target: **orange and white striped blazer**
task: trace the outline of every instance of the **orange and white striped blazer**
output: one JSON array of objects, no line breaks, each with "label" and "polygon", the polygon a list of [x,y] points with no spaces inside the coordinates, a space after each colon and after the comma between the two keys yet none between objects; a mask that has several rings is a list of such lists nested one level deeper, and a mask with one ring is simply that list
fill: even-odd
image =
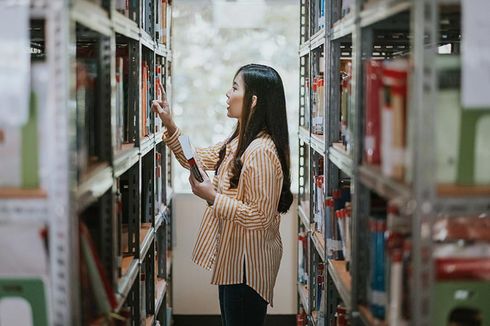
[{"label": "orange and white striped blazer", "polygon": [[[282,255],[282,243],[279,230],[280,216],[277,210],[283,182],[283,174],[275,145],[271,137],[266,132],[261,132],[245,151],[241,158],[243,164],[238,187],[230,190],[231,167],[234,154],[237,149],[238,139],[232,140],[226,147],[226,155],[213,181],[214,188],[217,193],[214,204],[206,208],[193,252],[193,262],[213,272],[211,283],[221,285],[243,283],[244,264],[246,269],[246,283],[273,306],[273,289],[277,276]],[[196,159],[204,170],[213,170],[219,158],[219,152],[224,142],[209,147],[196,149]],[[178,130],[172,135],[164,133],[164,141],[173,152],[182,166],[188,169],[189,166],[178,141],[182,131]]]}]

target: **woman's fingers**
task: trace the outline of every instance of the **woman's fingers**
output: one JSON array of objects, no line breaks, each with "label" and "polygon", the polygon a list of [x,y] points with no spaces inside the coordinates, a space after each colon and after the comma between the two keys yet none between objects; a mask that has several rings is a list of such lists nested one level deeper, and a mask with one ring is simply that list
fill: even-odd
[{"label": "woman's fingers", "polygon": [[163,109],[159,102],[157,100],[153,100],[152,102],[152,106],[151,107],[153,112],[158,113],[163,113]]},{"label": "woman's fingers", "polygon": [[160,105],[163,107],[164,107],[168,106],[167,97],[166,91],[165,90],[162,84],[160,82],[159,87],[159,88],[161,95]]},{"label": "woman's fingers", "polygon": [[162,84],[163,83],[159,83],[159,88],[162,96],[163,97],[161,98],[166,100],[167,96],[166,97],[166,92]]}]

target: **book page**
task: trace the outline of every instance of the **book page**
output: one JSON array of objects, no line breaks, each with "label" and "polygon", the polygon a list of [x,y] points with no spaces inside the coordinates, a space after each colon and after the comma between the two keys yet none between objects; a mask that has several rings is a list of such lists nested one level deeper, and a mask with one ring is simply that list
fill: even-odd
[{"label": "book page", "polygon": [[188,161],[194,157],[194,151],[190,142],[190,140],[188,136],[187,135],[183,135],[179,137],[179,141],[183,151],[184,155]]},{"label": "book page", "polygon": [[479,109],[486,108],[490,109],[490,19],[487,18],[490,11],[490,1],[486,0],[462,0],[462,19],[462,101],[464,109],[470,109],[474,108]]}]

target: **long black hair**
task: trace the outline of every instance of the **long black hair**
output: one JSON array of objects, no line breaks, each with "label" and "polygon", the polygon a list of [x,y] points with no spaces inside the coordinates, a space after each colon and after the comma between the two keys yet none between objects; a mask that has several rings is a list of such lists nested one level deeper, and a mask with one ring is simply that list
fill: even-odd
[{"label": "long black hair", "polygon": [[[234,156],[230,187],[237,188],[243,163],[240,158],[250,144],[262,130],[271,136],[277,151],[283,174],[283,183],[277,212],[286,213],[289,209],[294,199],[290,189],[291,185],[290,164],[290,154],[288,128],[285,96],[282,80],[277,71],[268,66],[257,64],[249,64],[242,67],[236,72],[235,77],[241,73],[245,86],[242,114],[234,131],[227,143],[238,137],[238,146]],[[220,149],[219,158],[215,168],[217,173],[226,153],[226,144]],[[252,97],[256,96],[256,105],[252,110]]]}]

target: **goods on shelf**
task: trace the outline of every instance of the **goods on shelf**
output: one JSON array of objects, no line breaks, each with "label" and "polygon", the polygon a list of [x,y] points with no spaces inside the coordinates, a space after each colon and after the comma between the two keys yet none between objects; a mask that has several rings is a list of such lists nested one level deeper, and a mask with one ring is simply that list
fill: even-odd
[{"label": "goods on shelf", "polygon": [[308,257],[308,234],[303,231],[298,234],[298,282],[301,284],[306,284],[308,280],[308,271],[307,267]]},{"label": "goods on shelf", "polygon": [[320,0],[319,2],[318,21],[318,29],[326,28],[325,27],[325,1]]},{"label": "goods on shelf", "polygon": [[349,14],[352,10],[353,4],[354,6],[354,1],[352,0],[342,0],[341,3],[342,3],[341,12],[341,17],[343,17]]},{"label": "goods on shelf", "polygon": [[[351,198],[350,181],[346,179],[341,180],[340,188],[332,192],[332,196],[328,197],[325,202],[326,206],[326,223],[325,230],[327,241],[326,249],[328,258],[337,260],[341,260],[345,258],[350,258],[351,237],[350,234],[350,202]],[[345,238],[342,239],[341,232],[344,233]]]},{"label": "goods on shelf", "polygon": [[380,111],[382,96],[382,61],[378,60],[368,60],[364,62],[365,76],[365,102],[364,106],[365,110],[364,121],[364,127],[365,131],[364,136],[364,159],[366,163],[374,165],[379,165],[381,161],[381,122]]},{"label": "goods on shelf", "polygon": [[371,262],[368,293],[371,312],[375,318],[384,319],[387,301],[385,281],[385,245],[384,236],[386,229],[386,216],[382,214],[378,215],[371,214],[369,220],[370,242],[369,246],[370,250],[370,264]]},{"label": "goods on shelf", "polygon": [[[162,95],[161,91],[161,87],[163,87],[162,78],[162,65],[158,63],[155,67],[155,84],[154,88],[156,96],[155,97],[156,100],[162,100],[163,93]],[[158,114],[154,115],[155,122],[155,126],[154,131],[156,133],[160,131],[162,127],[162,122],[160,117]]]},{"label": "goods on shelf", "polygon": [[[438,83],[439,87],[436,99],[435,131],[437,166],[436,180],[441,183],[470,185],[477,184],[490,184],[490,166],[484,163],[490,155],[490,149],[482,145],[485,139],[489,138],[488,129],[484,125],[489,114],[486,110],[467,110],[462,108],[460,98],[460,83],[461,76],[460,57],[452,55],[439,55],[436,63],[439,69]],[[376,165],[381,165],[383,174],[401,181],[410,182],[410,172],[407,165],[408,126],[407,113],[407,91],[408,63],[406,59],[387,60],[383,61],[372,59],[364,62],[365,82],[364,116],[365,120],[364,153],[364,161],[369,164]]]},{"label": "goods on shelf", "polygon": [[311,109],[310,100],[310,91],[311,93],[310,85],[310,81],[309,77],[306,77],[304,78],[305,82],[304,88],[305,90],[305,112],[304,116],[305,122],[304,127],[307,127],[305,128],[309,129],[311,128],[310,121],[310,107]]},{"label": "goods on shelf", "polygon": [[490,320],[490,312],[487,305],[490,300],[490,240],[490,220],[487,215],[483,214],[479,216],[463,216],[456,218],[444,218],[435,222],[433,235],[436,242],[435,257],[435,282],[434,297],[435,301],[433,323],[438,324],[449,322],[467,324],[486,325]]},{"label": "goods on shelf", "polygon": [[[85,313],[92,312],[92,319],[102,315],[106,318],[109,318],[110,313],[116,308],[117,302],[114,291],[103,267],[95,246],[89,232],[88,228],[81,221],[80,228],[81,268],[82,290],[84,294],[83,306],[87,308],[91,306],[91,309],[84,309]],[[90,293],[96,301],[91,303]],[[89,321],[91,317],[85,316],[86,317]]]},{"label": "goods on shelf", "polygon": [[115,114],[115,118],[112,120],[115,121],[115,129],[113,142],[113,146],[116,151],[121,149],[125,139],[124,134],[124,113],[127,101],[125,101],[124,82],[124,57],[116,57],[116,93]]},{"label": "goods on shelf", "polygon": [[400,214],[397,201],[391,201],[387,203],[379,197],[373,195],[371,199],[371,206],[369,216],[369,260],[367,302],[372,315],[376,320],[385,320],[394,325],[406,325],[410,317],[410,290],[409,286],[411,245],[410,236],[410,219]]},{"label": "goods on shelf", "polygon": [[168,17],[170,9],[168,9],[170,1],[166,0],[157,0],[156,23],[156,40],[163,44],[167,44],[167,33],[169,28],[168,23],[170,20]]},{"label": "goods on shelf", "polygon": [[96,144],[96,127],[95,114],[96,108],[97,78],[98,74],[97,63],[95,59],[84,58],[77,60],[76,71],[76,110],[72,118],[75,122],[75,133],[76,144],[73,148],[77,149],[73,152],[73,160],[76,167],[78,181],[87,171],[90,163],[97,160],[95,148]]},{"label": "goods on shelf", "polygon": [[316,300],[315,305],[317,311],[319,311],[323,309],[323,305],[322,304],[324,299],[323,297],[325,286],[326,273],[325,270],[325,264],[321,262],[317,264],[316,277],[315,296]]},{"label": "goods on shelf", "polygon": [[407,59],[396,59],[383,62],[383,74],[382,78],[384,87],[384,91],[381,110],[381,144],[382,170],[385,175],[402,181],[405,179],[406,157],[407,135],[407,84],[409,64]]},{"label": "goods on shelf", "polygon": [[153,19],[154,19],[154,2],[151,0],[140,0],[141,5],[140,16],[140,20],[141,28],[147,32],[151,37],[153,37],[154,27],[155,27]]},{"label": "goods on shelf", "polygon": [[150,70],[149,66],[148,61],[144,60],[142,63],[142,69],[141,98],[140,129],[141,127],[140,136],[143,137],[148,136],[150,132],[151,128],[151,108],[150,110],[152,96],[151,93],[151,86],[150,88],[151,83]]},{"label": "goods on shelf", "polygon": [[[129,18],[130,18],[130,10],[130,2],[135,2],[135,0],[116,0],[115,3],[115,7],[117,11],[118,11],[125,16]],[[132,20],[136,21],[136,17],[134,16],[132,17],[131,18]]]},{"label": "goods on shelf", "polygon": [[341,140],[343,145],[346,151],[350,153],[352,149],[353,133],[353,108],[351,99],[352,93],[351,87],[352,69],[352,64],[350,60],[341,60],[341,66],[340,70],[341,76],[340,111],[340,115],[341,121],[340,120]]},{"label": "goods on shelf", "polygon": [[325,103],[325,85],[323,76],[323,72],[314,78],[312,88],[312,125],[311,127],[312,133],[322,135],[324,131],[324,125]]},{"label": "goods on shelf", "polygon": [[382,62],[372,59],[367,61],[364,68],[366,77],[365,92],[365,122],[366,132],[364,140],[365,146],[364,156],[367,163],[374,164],[381,164],[381,168],[384,175],[404,182],[406,178],[407,159],[406,155],[407,143],[407,94],[408,60],[399,58],[392,60],[386,60]]},{"label": "goods on shelf", "polygon": [[307,326],[308,324],[308,318],[306,313],[303,307],[301,306],[300,305],[299,311],[296,317],[296,326]]},{"label": "goods on shelf", "polygon": [[[31,87],[28,106],[25,109],[25,121],[19,120],[18,123],[9,123],[6,118],[0,120],[0,155],[2,162],[2,168],[0,171],[0,187],[32,189],[41,188],[46,189],[46,174],[48,153],[39,149],[46,145],[49,137],[48,118],[47,96],[49,83],[48,82],[49,75],[47,64],[40,62],[31,64]],[[25,108],[17,108],[21,111]]]},{"label": "goods on shelf", "polygon": [[[325,201],[325,220],[326,254],[334,286],[347,307],[358,307],[350,314],[353,323],[400,325],[421,324],[485,325],[490,323],[490,312],[487,307],[490,300],[490,231],[488,215],[454,217],[455,212],[486,212],[487,202],[484,197],[490,184],[490,112],[487,101],[477,107],[484,97],[478,97],[474,90],[488,83],[474,71],[484,63],[467,62],[476,58],[469,45],[485,34],[468,13],[478,7],[481,12],[481,4],[465,3],[428,7],[417,1],[399,2],[363,0],[355,4],[350,0],[341,0],[333,2],[326,33],[325,48],[330,50],[325,71],[340,69],[340,89],[329,90],[323,122],[314,121],[319,107],[317,69],[318,34],[314,35],[317,27],[318,1],[307,1],[301,5],[301,28],[309,29],[310,34],[302,35],[302,46],[310,43],[310,51],[300,48],[300,80],[304,80],[305,98],[311,104],[299,118],[306,117],[306,132],[319,133],[317,124],[324,124],[340,133],[329,132],[326,136],[329,163],[324,177],[315,171],[315,160],[306,155],[319,149],[311,136],[311,151],[300,152],[300,178],[308,172],[311,180],[301,183],[300,191],[312,189],[314,234],[322,222],[318,220],[320,192],[331,194]],[[350,235],[356,239],[357,259],[351,271],[352,283],[344,284],[338,280],[340,272],[333,267],[337,259],[350,260]],[[338,302],[327,301],[328,313],[315,322],[314,304],[308,320],[316,325],[344,323],[345,308],[335,311]],[[350,175],[354,184],[353,211],[349,200],[342,204],[342,193],[334,190],[344,173]],[[316,257],[314,253],[310,265],[313,280],[318,280],[314,266]],[[350,233],[350,217],[353,213],[361,215],[353,217],[355,235]],[[336,124],[325,123],[331,117],[340,117],[339,129]],[[426,178],[420,178],[420,168],[434,173]],[[339,75],[324,73],[326,84]],[[362,163],[373,167],[359,167],[358,152],[362,150]],[[434,230],[433,241],[426,241],[430,230]],[[434,28],[436,35],[427,35],[427,27]],[[312,288],[309,296],[316,298],[317,289]],[[451,216],[438,221],[443,212]],[[435,273],[427,278],[427,267]],[[431,209],[430,216],[425,215],[427,207]],[[301,129],[300,140],[307,134]],[[374,192],[382,195],[384,199],[374,196]]]},{"label": "goods on shelf", "polygon": [[155,196],[156,201],[155,210],[155,214],[159,212],[160,208],[163,203],[164,198],[163,197],[163,188],[165,187],[163,175],[162,170],[162,155],[160,152],[156,152],[155,155],[155,160],[156,164],[155,169],[156,187]]},{"label": "goods on shelf", "polygon": [[349,325],[348,318],[348,312],[346,308],[343,304],[339,304],[338,306],[337,304],[335,315],[334,317],[336,326],[345,326]]},{"label": "goods on shelf", "polygon": [[314,167],[315,175],[314,174],[315,185],[313,189],[314,205],[314,210],[313,212],[314,216],[313,220],[315,223],[315,229],[323,234],[324,230],[324,224],[323,224],[325,212],[324,205],[324,177],[323,173],[324,167],[324,160],[322,156],[318,160],[317,166]]}]

